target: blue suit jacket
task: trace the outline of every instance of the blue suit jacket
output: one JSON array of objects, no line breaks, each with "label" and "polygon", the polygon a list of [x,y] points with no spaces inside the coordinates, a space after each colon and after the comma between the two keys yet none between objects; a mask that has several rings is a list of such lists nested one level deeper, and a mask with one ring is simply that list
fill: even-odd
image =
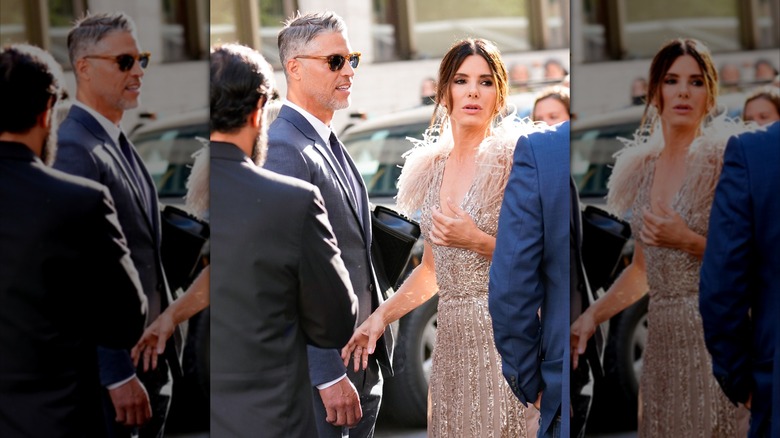
[{"label": "blue suit jacket", "polygon": [[[58,149],[54,167],[65,172],[97,181],[107,187],[114,201],[121,228],[126,237],[132,260],[138,272],[143,290],[148,299],[156,289],[161,299],[160,308],[163,309],[173,300],[164,276],[160,253],[161,232],[159,207],[155,188],[151,177],[142,165],[143,179],[152,198],[148,204],[144,202],[137,186],[131,179],[127,162],[119,149],[95,118],[81,108],[73,105],[58,131]],[[135,372],[128,350],[112,350],[101,348],[99,354],[101,383],[105,386],[125,379]],[[177,328],[172,341],[166,349],[166,356],[174,375],[180,374],[181,331]],[[135,153],[135,159],[142,164],[141,158]],[[111,291],[111,284],[106,284],[106,290]],[[154,307],[150,301],[150,310]]]},{"label": "blue suit jacket", "polygon": [[[570,301],[569,242],[570,218],[569,123],[565,122],[546,131],[519,138],[516,148],[513,167],[509,178],[499,219],[498,230],[489,283],[489,305],[497,348],[502,357],[503,372],[515,394],[525,403],[533,403],[540,391],[544,391],[541,402],[542,431],[546,432],[564,405],[561,436],[569,435],[569,313]],[[541,321],[536,316],[541,307]]]},{"label": "blue suit jacket", "polygon": [[[780,123],[776,122],[764,132],[747,133],[730,139],[725,152],[723,168],[714,198],[700,280],[700,304],[706,344],[712,356],[714,374],[726,394],[734,403],[745,402],[752,391],[751,423],[750,436],[780,436],[780,315],[780,284],[777,274],[780,270],[780,148]],[[769,418],[774,418],[770,432]]]}]

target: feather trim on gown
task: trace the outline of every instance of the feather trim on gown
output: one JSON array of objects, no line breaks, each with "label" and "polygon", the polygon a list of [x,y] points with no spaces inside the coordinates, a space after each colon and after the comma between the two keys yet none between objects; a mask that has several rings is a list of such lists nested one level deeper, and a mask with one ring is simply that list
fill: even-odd
[{"label": "feather trim on gown", "polygon": [[[480,194],[479,208],[488,208],[502,201],[505,187],[511,170],[515,146],[520,136],[547,129],[546,125],[533,123],[528,119],[519,119],[510,114],[494,127],[491,134],[482,141],[479,146],[473,191]],[[430,129],[423,134],[423,139],[408,138],[413,144],[413,148],[404,154],[405,162],[397,184],[398,188],[396,203],[399,212],[410,217],[419,209],[436,175],[434,171],[436,163],[440,160],[446,160],[453,148],[454,144],[451,131],[445,128],[441,136],[437,135],[434,129]]]},{"label": "feather trim on gown", "polygon": [[[690,145],[687,156],[688,173],[697,177],[690,179],[690,183],[684,186],[680,195],[686,199],[685,207],[691,211],[709,211],[713,194],[719,178],[723,162],[723,156],[728,139],[732,136],[757,129],[755,124],[746,125],[738,119],[733,119],[720,114],[704,126],[701,133]],[[624,217],[633,204],[640,187],[649,182],[644,180],[653,176],[643,171],[650,162],[658,158],[664,146],[662,129],[658,121],[650,134],[644,134],[638,130],[632,139],[618,138],[625,146],[614,155],[616,160],[608,183],[607,210],[615,216]]]},{"label": "feather trim on gown", "polygon": [[185,204],[192,214],[201,219],[207,219],[209,208],[209,143],[207,139],[197,138],[203,145],[201,149],[193,153],[194,161],[191,172],[186,183],[187,192],[185,196]]}]

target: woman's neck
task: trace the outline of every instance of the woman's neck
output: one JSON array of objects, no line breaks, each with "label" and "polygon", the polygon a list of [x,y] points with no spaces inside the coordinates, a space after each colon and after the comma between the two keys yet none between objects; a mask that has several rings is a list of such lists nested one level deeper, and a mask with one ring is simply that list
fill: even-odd
[{"label": "woman's neck", "polygon": [[489,127],[484,127],[464,126],[453,123],[451,126],[453,138],[453,150],[450,157],[457,158],[461,158],[473,157],[476,153],[481,143],[489,134]]},{"label": "woman's neck", "polygon": [[675,126],[671,126],[662,122],[662,126],[664,141],[664,151],[669,154],[673,155],[686,154],[691,144],[698,135],[699,128],[694,128]]}]

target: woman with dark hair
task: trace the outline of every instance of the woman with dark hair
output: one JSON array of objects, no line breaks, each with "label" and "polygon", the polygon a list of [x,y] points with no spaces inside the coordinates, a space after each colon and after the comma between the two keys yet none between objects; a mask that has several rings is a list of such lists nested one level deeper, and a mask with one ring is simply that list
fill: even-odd
[{"label": "woman with dark hair", "polygon": [[618,154],[608,187],[607,206],[614,214],[628,214],[636,244],[632,262],[603,296],[587,309],[573,324],[571,330],[573,355],[584,352],[587,339],[593,335],[597,326],[649,293],[648,319],[649,325],[640,381],[639,413],[639,437],[736,437],[747,433],[747,410],[731,405],[713,375],[711,359],[705,345],[701,316],[699,312],[699,272],[706,239],[710,209],[723,160],[723,153],[729,136],[745,130],[744,124],[714,114],[718,87],[717,74],[708,50],[701,42],[689,39],[676,39],[663,46],[651,63],[646,109],[642,127]]},{"label": "woman with dark hair", "polygon": [[568,87],[556,85],[544,89],[537,95],[532,112],[532,119],[536,122],[543,122],[550,126],[557,124],[570,119],[570,91]]},{"label": "woman with dark hair", "polygon": [[501,358],[496,349],[488,306],[488,281],[500,207],[512,163],[514,147],[523,130],[535,129],[530,123],[517,121],[513,115],[504,116],[508,86],[506,69],[494,44],[482,39],[465,39],[455,44],[444,57],[440,65],[432,128],[407,156],[399,181],[398,208],[408,216],[419,209],[425,242],[422,261],[393,296],[380,306],[357,330],[341,354],[347,365],[354,356],[354,367],[363,366],[385,326],[397,320],[438,293],[439,297],[436,342],[430,379],[428,432],[431,437],[530,437],[528,429],[537,427],[525,418],[538,415],[534,408],[525,409],[502,375]]},{"label": "woman with dark hair", "polygon": [[746,122],[754,122],[761,126],[769,124],[780,120],[780,91],[779,87],[767,86],[754,90],[745,100],[743,112],[743,120]]}]

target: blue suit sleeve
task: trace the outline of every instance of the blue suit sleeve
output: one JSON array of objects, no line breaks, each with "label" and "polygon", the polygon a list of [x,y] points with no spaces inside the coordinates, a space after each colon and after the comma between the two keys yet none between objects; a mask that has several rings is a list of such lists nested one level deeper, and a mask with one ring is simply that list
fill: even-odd
[{"label": "blue suit sleeve", "polygon": [[489,305],[497,348],[502,358],[503,372],[513,391],[523,403],[533,403],[542,389],[542,381],[540,369],[541,325],[537,314],[544,297],[540,279],[540,265],[543,258],[543,217],[538,174],[534,155],[528,137],[521,137],[516,147],[513,166],[506,189],[499,219],[495,250],[489,278]]},{"label": "blue suit sleeve", "polygon": [[752,241],[752,209],[749,191],[749,178],[740,141],[737,137],[732,137],[727,145],[722,173],[717,187],[711,212],[707,242],[700,277],[700,311],[702,316],[706,345],[712,356],[714,374],[725,393],[734,403],[745,402],[754,385],[751,373],[749,345],[745,340],[750,339],[749,296],[748,291]]},{"label": "blue suit sleeve", "polygon": [[136,372],[134,367],[128,350],[113,349],[102,347],[98,347],[98,352],[99,374],[101,386],[105,387],[117,382],[124,380],[132,376]]},{"label": "blue suit sleeve", "polygon": [[346,369],[341,358],[339,350],[335,349],[325,349],[316,347],[311,345],[307,345],[307,351],[309,363],[309,372],[312,386],[316,386],[322,384],[335,380],[346,373]]}]

